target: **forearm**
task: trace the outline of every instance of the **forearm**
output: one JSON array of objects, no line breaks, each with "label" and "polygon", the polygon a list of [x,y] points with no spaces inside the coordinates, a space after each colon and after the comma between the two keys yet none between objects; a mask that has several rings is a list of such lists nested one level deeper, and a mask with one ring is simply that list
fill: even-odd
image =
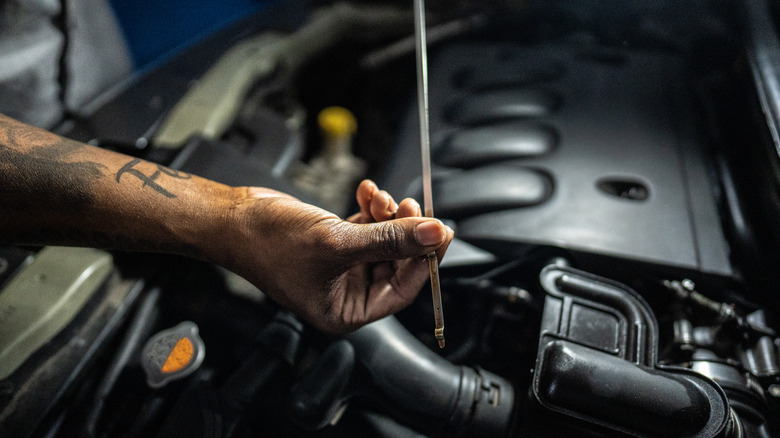
[{"label": "forearm", "polygon": [[392,313],[411,303],[428,276],[428,264],[422,256],[436,250],[441,257],[452,238],[452,230],[432,218],[421,218],[419,205],[409,198],[396,205],[390,196],[368,181],[362,183],[357,196],[362,211],[351,221],[343,221],[331,213],[272,190],[254,187],[234,188],[134,158],[58,137],[0,115],[0,243],[77,245],[126,250],[177,253],[216,263],[246,278],[278,302],[327,332],[344,332]]},{"label": "forearm", "polygon": [[219,238],[220,227],[239,195],[240,190],[141,160],[59,137],[53,134],[19,123],[0,114],[0,242],[19,244],[53,244],[91,246],[138,251],[170,252],[203,258],[201,241]]}]

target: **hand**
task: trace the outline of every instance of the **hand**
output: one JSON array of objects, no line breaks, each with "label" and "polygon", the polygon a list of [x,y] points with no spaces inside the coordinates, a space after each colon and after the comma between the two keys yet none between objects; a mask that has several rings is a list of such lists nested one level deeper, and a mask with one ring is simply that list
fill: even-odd
[{"label": "hand", "polygon": [[333,333],[346,332],[396,312],[412,302],[428,278],[429,270],[425,255],[435,250],[440,258],[453,238],[453,231],[436,219],[422,218],[419,205],[413,199],[405,199],[398,205],[385,191],[380,191],[373,182],[366,180],[358,188],[357,197],[361,212],[344,221],[324,210],[301,202],[290,196],[267,189],[244,188],[245,194],[233,209],[233,223],[237,224],[238,235],[227,236],[219,242],[229,247],[221,249],[216,261],[252,282],[281,305],[291,310],[322,331]]},{"label": "hand", "polygon": [[361,212],[346,222],[328,212],[272,190],[260,188],[236,188],[114,152],[65,139],[0,115],[0,221],[0,243],[93,246],[110,249],[175,253],[204,259],[221,265],[246,278],[278,302],[323,331],[344,332],[389,315],[411,303],[428,277],[427,261],[422,257],[436,249],[440,258],[453,237],[452,231],[436,219],[420,217],[420,206],[410,198],[398,204],[369,180],[362,183],[357,191]]}]

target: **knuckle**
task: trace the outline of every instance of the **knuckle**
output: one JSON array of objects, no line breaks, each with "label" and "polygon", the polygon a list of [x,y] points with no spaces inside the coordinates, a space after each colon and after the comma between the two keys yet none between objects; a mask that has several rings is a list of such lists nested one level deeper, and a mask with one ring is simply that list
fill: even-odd
[{"label": "knuckle", "polygon": [[402,227],[398,224],[389,222],[383,224],[383,226],[378,228],[378,234],[377,239],[382,252],[388,256],[395,256],[399,254],[402,248],[402,241],[405,233]]}]

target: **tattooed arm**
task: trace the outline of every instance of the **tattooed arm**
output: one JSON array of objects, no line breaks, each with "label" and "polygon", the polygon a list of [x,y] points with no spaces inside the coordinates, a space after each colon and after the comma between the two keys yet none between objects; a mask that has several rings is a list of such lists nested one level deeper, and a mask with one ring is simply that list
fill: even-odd
[{"label": "tattooed arm", "polygon": [[333,332],[347,331],[395,312],[411,302],[427,278],[427,263],[419,257],[435,249],[442,255],[453,236],[452,230],[433,219],[421,218],[419,204],[408,198],[399,204],[369,181],[363,181],[356,194],[362,211],[345,221],[332,214],[279,192],[259,187],[231,187],[145,161],[69,140],[0,115],[0,242],[14,244],[43,244],[89,246],[111,249],[176,253],[217,263],[250,280],[271,297],[322,330]]},{"label": "tattooed arm", "polygon": [[[194,256],[199,255],[197,246],[191,240],[202,233],[200,220],[205,215],[227,210],[232,195],[230,187],[169,171],[161,178],[163,167],[67,139],[36,129],[0,115],[0,240],[6,243],[71,245],[85,245],[121,249],[176,252]],[[199,194],[197,189],[208,190],[212,196],[208,199],[198,199]]]}]

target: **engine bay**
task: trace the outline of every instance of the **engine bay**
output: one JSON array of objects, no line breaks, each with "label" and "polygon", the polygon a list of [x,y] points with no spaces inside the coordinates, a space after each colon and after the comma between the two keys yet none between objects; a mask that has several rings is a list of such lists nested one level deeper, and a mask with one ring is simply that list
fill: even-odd
[{"label": "engine bay", "polygon": [[[411,307],[341,337],[317,332],[243,279],[219,267],[176,256],[111,252],[79,248],[0,247],[0,436],[407,437],[633,436],[650,437],[770,437],[780,435],[780,346],[778,309],[780,182],[777,13],[773,2],[652,2],[429,1],[430,111],[434,200],[437,216],[455,230],[455,238],[440,266],[444,310],[447,316],[447,347],[439,351],[433,334],[430,289],[426,287]],[[288,2],[237,23],[136,78],[94,110],[60,125],[58,133],[232,185],[254,185],[278,189],[345,217],[357,209],[353,193],[360,180],[370,177],[397,199],[422,197],[410,2],[311,2]]]}]

